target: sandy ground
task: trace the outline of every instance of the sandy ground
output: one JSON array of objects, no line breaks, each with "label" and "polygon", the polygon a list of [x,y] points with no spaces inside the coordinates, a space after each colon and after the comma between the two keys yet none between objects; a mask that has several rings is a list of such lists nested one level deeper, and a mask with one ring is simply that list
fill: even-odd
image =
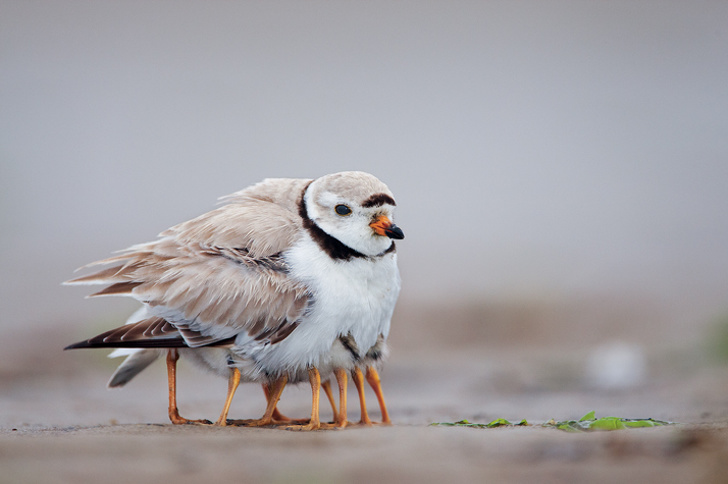
[{"label": "sandy ground", "polygon": [[[436,344],[421,339],[408,345],[404,331],[393,335],[395,349],[381,376],[394,426],[305,433],[271,429],[221,428],[169,425],[166,415],[166,383],[163,364],[156,364],[123,389],[111,391],[104,387],[115,363],[105,358],[103,351],[60,352],[69,335],[48,333],[44,344],[17,336],[15,345],[4,350],[0,375],[0,482],[202,482],[207,479],[236,482],[577,482],[698,482],[711,483],[728,482],[728,368],[708,362],[694,347],[646,346],[647,376],[626,388],[599,388],[584,374],[592,343],[575,346],[539,334],[534,340],[521,336],[518,345],[505,333],[485,343],[475,335],[471,344]],[[181,362],[179,400],[184,417],[215,419],[221,408],[227,382],[200,372]],[[671,427],[573,434],[539,426],[550,419],[577,419],[593,409],[600,416],[661,419],[680,423]],[[240,388],[230,414],[234,419],[260,416],[264,406],[261,390],[252,384]],[[533,425],[523,428],[476,429],[429,426],[433,422],[455,421],[463,418],[480,423],[503,417],[512,421],[526,419]],[[306,416],[310,404],[308,387],[302,386],[285,391],[280,408],[290,416]],[[358,416],[355,392],[349,388],[351,420]],[[379,416],[372,393],[368,394],[373,418]],[[330,418],[330,411],[323,406],[322,418]],[[448,327],[459,329],[457,318]]]}]

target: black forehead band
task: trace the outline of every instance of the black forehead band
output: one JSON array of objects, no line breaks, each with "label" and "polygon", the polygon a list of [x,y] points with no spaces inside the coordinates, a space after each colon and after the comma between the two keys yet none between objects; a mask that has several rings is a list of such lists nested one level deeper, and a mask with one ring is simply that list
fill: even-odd
[{"label": "black forehead band", "polygon": [[394,206],[396,206],[394,199],[390,196],[386,194],[382,193],[374,194],[361,204],[364,208],[383,206],[381,205],[388,204]]}]

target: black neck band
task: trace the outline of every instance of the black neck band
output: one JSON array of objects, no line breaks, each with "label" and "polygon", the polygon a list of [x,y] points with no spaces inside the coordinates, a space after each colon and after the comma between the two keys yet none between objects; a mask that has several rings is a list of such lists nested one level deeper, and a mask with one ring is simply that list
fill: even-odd
[{"label": "black neck band", "polygon": [[335,238],[325,232],[309,218],[305,202],[305,196],[310,182],[303,190],[299,203],[299,213],[302,219],[303,226],[309,233],[312,238],[319,246],[323,250],[333,259],[344,260],[348,260],[352,258],[366,258],[367,256],[347,246]]}]

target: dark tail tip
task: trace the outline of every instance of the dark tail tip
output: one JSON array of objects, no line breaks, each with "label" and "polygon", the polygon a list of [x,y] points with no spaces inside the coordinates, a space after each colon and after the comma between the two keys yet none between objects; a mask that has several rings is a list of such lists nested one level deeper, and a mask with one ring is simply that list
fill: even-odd
[{"label": "dark tail tip", "polygon": [[88,340],[83,341],[79,342],[66,346],[63,351],[67,350],[85,348],[91,347],[91,346]]}]

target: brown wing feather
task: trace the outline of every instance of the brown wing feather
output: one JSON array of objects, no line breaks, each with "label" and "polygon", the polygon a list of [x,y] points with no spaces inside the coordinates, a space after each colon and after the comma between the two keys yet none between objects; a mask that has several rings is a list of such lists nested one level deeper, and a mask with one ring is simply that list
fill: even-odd
[{"label": "brown wing feather", "polygon": [[226,341],[243,331],[253,336],[281,341],[294,330],[309,301],[308,288],[288,277],[284,259],[281,255],[299,236],[301,226],[296,202],[308,180],[286,180],[266,180],[265,182],[227,197],[228,204],[190,221],[178,225],[162,233],[157,241],[131,247],[121,254],[93,264],[118,263],[113,267],[71,280],[69,284],[111,284],[93,295],[125,295],[133,297],[153,307],[164,307],[164,316],[187,346],[198,347]]},{"label": "brown wing feather", "polygon": [[161,236],[171,236],[182,243],[195,243],[207,247],[245,248],[253,258],[261,258],[278,253],[290,246],[296,239],[301,225],[297,204],[303,189],[311,180],[302,179],[269,179],[221,199],[228,204],[162,232]]},{"label": "brown wing feather", "polygon": [[129,281],[127,282],[121,282],[113,284],[109,286],[102,290],[90,295],[92,297],[96,296],[113,295],[128,295],[132,294],[133,289],[142,284],[142,282],[136,281]]}]

